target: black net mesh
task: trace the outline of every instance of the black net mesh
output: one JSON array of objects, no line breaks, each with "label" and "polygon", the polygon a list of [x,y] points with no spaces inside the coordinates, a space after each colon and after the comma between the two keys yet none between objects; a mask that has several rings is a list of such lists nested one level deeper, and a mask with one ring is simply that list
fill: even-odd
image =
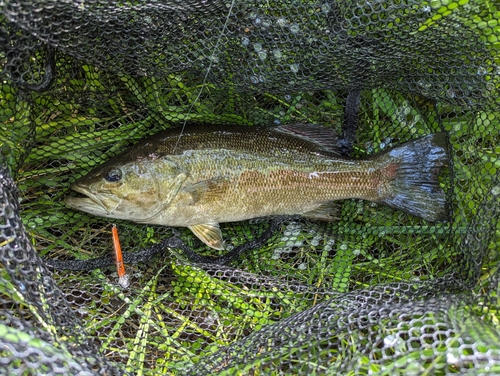
[{"label": "black net mesh", "polygon": [[[0,91],[0,316],[0,374],[194,374],[258,375],[265,374],[500,374],[499,285],[500,146],[500,4],[489,0],[373,1],[316,1],[302,0],[252,1],[170,0],[156,1],[0,1],[1,86]],[[383,205],[353,199],[343,201],[337,221],[321,222],[292,217],[277,222],[261,219],[221,224],[227,250],[219,251],[205,246],[188,230],[102,218],[68,208],[63,202],[75,180],[147,136],[189,122],[212,124],[222,127],[304,123],[321,124],[354,141],[347,150],[359,159],[432,133],[447,131],[451,158],[440,183],[447,196],[451,221],[432,223]],[[131,285],[119,286],[116,269],[105,260],[112,258],[111,224],[118,225]],[[209,260],[245,246],[245,251],[221,263]],[[63,265],[94,265],[84,271],[60,269]],[[140,261],[133,256],[152,249],[160,252]],[[95,264],[77,262],[101,257]]]}]

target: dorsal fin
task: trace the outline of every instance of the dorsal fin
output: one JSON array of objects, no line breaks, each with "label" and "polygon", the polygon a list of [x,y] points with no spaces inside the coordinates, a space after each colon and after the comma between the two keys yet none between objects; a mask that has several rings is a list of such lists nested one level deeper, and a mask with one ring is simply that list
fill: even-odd
[{"label": "dorsal fin", "polygon": [[341,155],[341,149],[338,142],[339,140],[338,134],[333,129],[314,124],[295,123],[297,124],[283,125],[276,128],[276,130],[285,133],[291,134],[295,136],[300,137],[316,144],[326,151],[333,153],[337,155]]}]

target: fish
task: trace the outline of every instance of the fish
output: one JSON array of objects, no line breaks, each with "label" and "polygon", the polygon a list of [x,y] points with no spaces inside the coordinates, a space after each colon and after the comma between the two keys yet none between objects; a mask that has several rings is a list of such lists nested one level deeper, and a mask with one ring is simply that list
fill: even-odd
[{"label": "fish", "polygon": [[198,124],[187,126],[181,134],[177,128],[171,128],[144,139],[75,181],[70,188],[82,195],[67,195],[64,202],[68,207],[98,216],[132,221],[137,223],[189,228],[200,240],[210,247],[218,250],[225,249],[219,223],[242,221],[260,217],[298,215],[311,220],[332,221],[338,219],[338,200],[361,199],[388,206],[432,222],[449,221],[449,215],[445,192],[440,186],[439,176],[449,159],[446,132],[434,133],[399,145],[362,159],[346,158],[339,150],[338,135],[330,128],[313,124],[295,124],[272,127],[244,126],[223,126]]}]

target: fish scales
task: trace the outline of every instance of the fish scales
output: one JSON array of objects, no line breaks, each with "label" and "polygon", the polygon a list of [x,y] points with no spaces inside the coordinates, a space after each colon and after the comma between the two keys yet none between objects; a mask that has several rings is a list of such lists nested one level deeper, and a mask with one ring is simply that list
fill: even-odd
[{"label": "fish scales", "polygon": [[445,198],[437,179],[437,171],[448,162],[445,133],[431,135],[412,141],[366,159],[356,160],[340,157],[333,144],[333,131],[307,123],[274,128],[196,126],[187,128],[181,137],[177,129],[164,131],[141,142],[90,172],[72,185],[73,189],[87,196],[83,198],[69,196],[65,202],[71,207],[106,217],[126,219],[141,223],[188,227],[204,242],[213,248],[222,248],[222,238],[218,224],[265,216],[299,214],[309,218],[325,220],[335,219],[333,201],[352,198],[362,199],[385,204],[432,221],[445,220],[447,215]]}]

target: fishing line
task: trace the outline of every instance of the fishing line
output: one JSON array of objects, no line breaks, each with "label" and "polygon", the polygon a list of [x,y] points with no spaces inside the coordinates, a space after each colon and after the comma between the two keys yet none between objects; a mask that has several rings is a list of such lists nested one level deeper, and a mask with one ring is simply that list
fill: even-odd
[{"label": "fishing line", "polygon": [[232,0],[221,32],[217,39],[213,52],[209,58],[210,62],[205,75],[202,82],[201,87],[196,97],[189,107],[184,121],[181,130],[180,134],[174,147],[172,153],[174,153],[178,145],[183,134],[183,132],[187,123],[187,118],[190,114],[192,109],[199,99],[202,93],[207,80],[212,68],[212,65],[215,60],[215,53],[217,52],[220,41],[224,33],[227,29],[228,22],[234,6],[235,0]]}]

